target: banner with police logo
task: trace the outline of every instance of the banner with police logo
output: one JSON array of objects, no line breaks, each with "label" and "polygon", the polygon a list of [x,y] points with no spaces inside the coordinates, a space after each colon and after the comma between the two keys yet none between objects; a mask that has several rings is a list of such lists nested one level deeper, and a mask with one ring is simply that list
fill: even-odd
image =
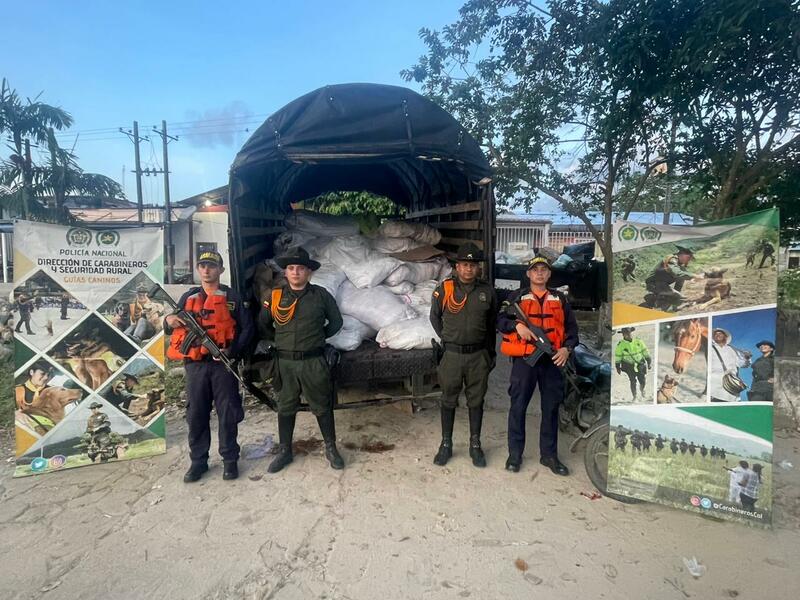
[{"label": "banner with police logo", "polygon": [[162,329],[165,306],[154,297],[163,276],[163,237],[161,228],[89,229],[17,220],[14,232],[14,262],[15,280],[11,311],[15,326],[15,395],[16,477],[87,465],[136,458],[165,452],[164,338]]},{"label": "banner with police logo", "polygon": [[772,431],[777,288],[778,210],[772,209],[721,221],[694,226],[659,225],[620,221],[614,225],[614,269],[611,409],[609,446],[608,489],[612,493],[661,503],[732,520],[769,526],[772,516]]}]

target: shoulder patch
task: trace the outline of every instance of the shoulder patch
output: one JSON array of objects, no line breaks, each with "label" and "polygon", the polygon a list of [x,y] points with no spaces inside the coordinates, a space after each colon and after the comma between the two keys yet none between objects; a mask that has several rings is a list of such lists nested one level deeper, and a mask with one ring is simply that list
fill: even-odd
[{"label": "shoulder patch", "polygon": [[482,302],[487,302],[487,296],[486,292],[482,292],[479,292],[479,300]]}]

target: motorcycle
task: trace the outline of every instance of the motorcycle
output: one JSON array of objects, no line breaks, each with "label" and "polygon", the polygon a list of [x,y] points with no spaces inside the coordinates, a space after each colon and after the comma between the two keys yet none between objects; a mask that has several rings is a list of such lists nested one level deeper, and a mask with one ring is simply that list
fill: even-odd
[{"label": "motorcycle", "polygon": [[607,491],[607,481],[610,425],[609,425],[611,365],[589,349],[585,344],[578,344],[571,358],[572,377],[565,377],[565,387],[564,402],[559,408],[559,425],[561,430],[565,431],[573,427],[577,428],[582,434],[571,443],[570,450],[573,454],[585,439],[584,456],[584,466],[593,485],[605,496],[624,503],[640,503],[640,500],[618,495]]}]

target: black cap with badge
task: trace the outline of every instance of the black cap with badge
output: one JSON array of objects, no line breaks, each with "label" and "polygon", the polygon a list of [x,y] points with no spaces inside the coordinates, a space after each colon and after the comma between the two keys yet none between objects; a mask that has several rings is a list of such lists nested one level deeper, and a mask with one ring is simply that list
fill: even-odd
[{"label": "black cap with badge", "polygon": [[204,263],[208,264],[212,264],[219,267],[223,267],[223,261],[222,257],[220,253],[212,250],[202,252],[198,258],[197,263],[199,265]]}]

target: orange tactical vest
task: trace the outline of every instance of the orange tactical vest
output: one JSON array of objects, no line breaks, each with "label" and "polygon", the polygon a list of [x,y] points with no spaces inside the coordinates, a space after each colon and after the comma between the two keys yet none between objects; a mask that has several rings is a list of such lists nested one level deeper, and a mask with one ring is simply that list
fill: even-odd
[{"label": "orange tactical vest", "polygon": [[[561,348],[565,339],[564,314],[563,302],[560,296],[553,292],[547,291],[542,305],[532,292],[524,294],[519,300],[519,305],[530,320],[532,324],[539,326],[544,330],[553,346],[557,350]],[[535,349],[533,344],[526,342],[515,332],[503,333],[500,349],[501,353],[511,357],[522,357],[531,354]]]},{"label": "orange tactical vest", "polygon": [[[227,348],[234,338],[236,330],[236,322],[231,314],[227,300],[227,293],[221,289],[217,289],[212,295],[206,296],[201,290],[187,298],[185,304],[185,310],[193,315],[198,322],[220,348]],[[187,354],[183,354],[180,349],[188,333],[188,328],[182,327],[174,330],[167,353],[168,357],[173,360],[201,360],[209,355],[209,351],[198,342],[190,348]]]}]

